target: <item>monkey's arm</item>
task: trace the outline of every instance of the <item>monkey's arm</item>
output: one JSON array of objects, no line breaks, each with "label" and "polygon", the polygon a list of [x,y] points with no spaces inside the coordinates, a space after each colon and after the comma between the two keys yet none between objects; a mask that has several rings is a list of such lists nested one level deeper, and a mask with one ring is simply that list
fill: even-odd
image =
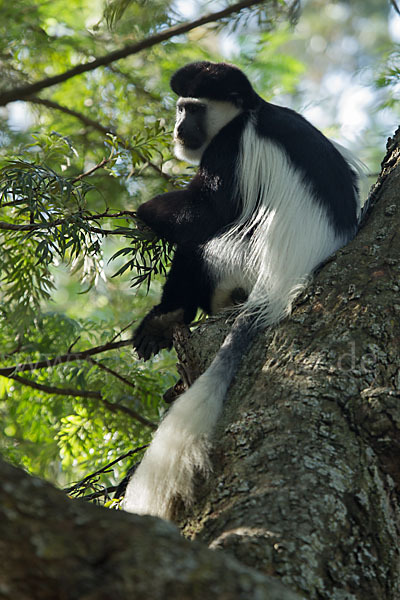
[{"label": "monkey's arm", "polygon": [[199,252],[196,248],[179,248],[176,252],[164,287],[160,304],[155,306],[142,321],[135,332],[133,340],[133,344],[140,358],[148,360],[152,354],[156,354],[161,348],[171,348],[173,331],[176,324],[183,323],[189,324],[194,318],[198,307],[209,310],[210,282],[201,263]]},{"label": "monkey's arm", "polygon": [[137,211],[138,217],[157,234],[170,242],[178,244],[186,243],[191,241],[201,243],[211,236],[218,228],[212,213],[207,207],[208,203],[202,204],[189,189],[171,192],[157,196],[140,206]]},{"label": "monkey's arm", "polygon": [[163,348],[171,346],[174,325],[180,322],[188,324],[194,319],[198,306],[209,312],[213,285],[201,251],[201,245],[216,235],[235,219],[236,211],[236,204],[233,200],[235,194],[227,189],[226,179],[231,185],[232,173],[228,178],[218,177],[204,164],[186,189],[160,195],[141,205],[137,212],[138,217],[158,235],[177,245],[177,249],[163,292],[161,303],[153,308],[138,327],[134,337],[134,345],[140,357],[148,358]]},{"label": "monkey's arm", "polygon": [[235,215],[234,207],[221,198],[222,193],[217,184],[214,189],[210,189],[209,183],[203,173],[203,176],[196,175],[187,188],[159,195],[138,207],[137,216],[158,235],[173,243],[180,244],[200,244],[211,238],[232,221]]}]

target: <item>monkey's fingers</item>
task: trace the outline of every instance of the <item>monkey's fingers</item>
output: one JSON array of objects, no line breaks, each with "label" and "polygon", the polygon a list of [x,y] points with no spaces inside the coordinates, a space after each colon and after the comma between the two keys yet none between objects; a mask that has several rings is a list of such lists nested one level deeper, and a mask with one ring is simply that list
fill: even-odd
[{"label": "monkey's fingers", "polygon": [[138,340],[135,336],[133,345],[139,357],[140,358],[146,361],[153,355],[157,354],[162,348],[171,348],[171,342],[170,338],[148,335],[150,334],[143,333]]},{"label": "monkey's fingers", "polygon": [[158,352],[158,348],[154,341],[151,337],[145,337],[142,342],[139,348],[137,348],[137,352],[139,357],[146,361],[150,359],[152,355],[156,354]]}]

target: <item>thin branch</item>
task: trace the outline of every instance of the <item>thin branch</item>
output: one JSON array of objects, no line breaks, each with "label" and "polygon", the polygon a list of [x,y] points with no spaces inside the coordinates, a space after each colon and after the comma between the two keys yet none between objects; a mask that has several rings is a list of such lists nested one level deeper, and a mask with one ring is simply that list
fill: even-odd
[{"label": "thin branch", "polygon": [[121,375],[117,372],[104,365],[100,362],[97,361],[91,358],[88,358],[87,361],[91,363],[93,365],[98,367],[116,378],[130,387],[136,389],[137,386],[131,381],[127,379]]},{"label": "thin branch", "polygon": [[136,322],[137,320],[135,319],[131,321],[124,327],[118,332],[114,335],[114,336],[110,341],[110,343],[112,343],[127,330],[131,328]]},{"label": "thin branch", "polygon": [[70,347],[69,347],[67,352],[70,353],[72,352],[72,349],[76,343],[80,340],[81,336],[80,335],[71,343]]},{"label": "thin branch", "polygon": [[29,371],[33,371],[37,369],[47,368],[70,362],[82,360],[87,360],[87,358],[106,351],[113,350],[123,347],[132,345],[132,341],[130,340],[122,340],[118,342],[110,342],[103,345],[91,348],[87,350],[73,353],[68,353],[44,360],[35,362],[18,364],[13,366],[0,368],[0,375],[7,377],[22,372]]},{"label": "thin branch", "polygon": [[85,125],[94,129],[105,135],[109,134],[116,135],[116,132],[112,128],[108,128],[102,125],[93,119],[79,112],[51,100],[45,99],[35,96],[31,96],[26,99],[27,102],[47,107],[47,108],[59,111],[69,115],[79,120]]},{"label": "thin branch", "polygon": [[92,174],[96,171],[102,168],[112,160],[112,156],[108,158],[104,158],[97,164],[93,167],[92,168],[76,177],[72,180],[72,183],[76,183],[86,177],[91,175]]},{"label": "thin branch", "polygon": [[[43,224],[36,224],[34,223],[30,224],[20,225],[4,222],[0,222],[0,230],[11,231],[33,231],[52,228],[52,227],[56,227],[66,222],[66,219],[61,219],[54,222]],[[91,226],[90,229],[89,227],[90,232],[99,234],[104,235],[120,235],[120,232]]]},{"label": "thin branch", "polygon": [[14,355],[19,353],[20,352],[22,347],[22,343],[20,342],[19,342],[15,349],[3,355],[4,358],[9,358]]},{"label": "thin branch", "polygon": [[50,394],[68,396],[87,398],[94,398],[100,400],[105,407],[112,412],[115,413],[121,412],[138,421],[143,425],[147,426],[154,430],[156,426],[153,422],[145,418],[135,411],[123,405],[106,400],[100,392],[96,391],[87,391],[68,388],[60,388],[38,383],[24,377],[16,375],[10,375],[6,378],[12,379],[24,385],[44,392]]},{"label": "thin branch", "polygon": [[[80,121],[85,125],[92,128],[105,135],[109,134],[117,136],[127,150],[134,150],[113,128],[104,126],[84,114],[69,108],[56,102],[35,96],[31,96],[25,101],[32,103],[45,106],[45,107],[59,111],[74,117]],[[168,181],[171,179],[171,176],[163,172],[159,166],[152,162],[147,160],[138,151],[138,155],[143,162],[154,170],[162,177]]]},{"label": "thin branch", "polygon": [[0,230],[11,231],[28,231],[33,229],[38,229],[41,227],[34,224],[16,225],[18,224],[16,224],[5,222],[0,221]]},{"label": "thin branch", "polygon": [[41,384],[21,376],[17,375],[9,375],[8,378],[16,381],[24,385],[44,392],[50,394],[69,396],[87,398],[93,398],[97,399],[102,400],[102,396],[100,392],[96,391],[90,391],[80,390],[69,388],[60,388],[52,386],[45,384]]},{"label": "thin branch", "polygon": [[86,483],[98,475],[109,471],[109,469],[117,463],[147,448],[149,444],[145,444],[130,451],[120,456],[116,459],[106,465],[95,472],[87,476],[81,480],[77,482],[72,486],[68,488],[64,488],[64,492],[69,493],[79,487],[83,487]]},{"label": "thin branch", "polygon": [[[65,223],[69,222],[70,219],[62,218],[52,222],[42,223],[17,224],[0,221],[0,230],[13,231],[32,231],[57,227]],[[117,213],[110,213],[106,211],[104,213],[92,215],[83,215],[79,213],[73,214],[69,217],[78,216],[81,220],[90,221],[96,221],[103,218],[117,218],[128,217],[135,218],[137,214],[133,211],[121,211]],[[120,231],[109,230],[91,226],[89,231],[104,235],[120,235]],[[4,205],[0,205],[1,209]]]},{"label": "thin branch", "polygon": [[110,402],[104,398],[102,398],[102,402],[104,406],[114,413],[121,412],[126,414],[130,417],[138,421],[142,424],[149,427],[154,430],[157,428],[156,424],[142,416],[140,414],[133,410],[120,404]]},{"label": "thin branch", "polygon": [[206,15],[196,20],[171,27],[136,43],[128,45],[121,49],[109,53],[103,56],[84,64],[79,65],[55,76],[41,80],[31,84],[20,86],[0,94],[0,107],[12,102],[18,100],[22,100],[44,89],[66,81],[71,78],[86,72],[92,71],[102,66],[106,66],[116,61],[137,53],[143,50],[159,44],[171,38],[188,32],[207,23],[214,22],[250,7],[264,2],[264,0],[242,0],[242,1],[217,12]]},{"label": "thin branch", "polygon": [[110,498],[110,495],[118,489],[118,485],[113,485],[115,486],[110,486],[102,489],[96,492],[90,493],[92,494],[82,495],[78,496],[80,499],[85,501],[90,502],[97,499],[102,497],[104,495],[105,499]]},{"label": "thin branch", "polygon": [[109,70],[120,78],[124,79],[128,83],[134,86],[135,91],[138,96],[141,96],[150,102],[159,103],[161,99],[161,95],[150,91],[146,90],[144,86],[137,81],[131,74],[131,70],[129,70],[129,66],[127,67],[129,72],[128,73],[124,71],[115,64],[108,65],[108,70]]},{"label": "thin branch", "polygon": [[391,4],[393,8],[398,15],[400,15],[400,10],[398,5],[397,4],[396,0],[391,0]]},{"label": "thin branch", "polygon": [[120,211],[119,211],[115,213],[109,212],[108,208],[107,210],[102,213],[95,214],[91,215],[82,215],[81,219],[86,220],[95,220],[103,218],[119,218],[128,216],[128,217],[132,218],[136,218],[136,213],[137,212],[128,210]]},{"label": "thin branch", "polygon": [[2,203],[0,204],[0,208],[11,207],[20,205],[25,203],[26,201],[22,199],[18,199],[20,200],[15,200],[7,202]]}]

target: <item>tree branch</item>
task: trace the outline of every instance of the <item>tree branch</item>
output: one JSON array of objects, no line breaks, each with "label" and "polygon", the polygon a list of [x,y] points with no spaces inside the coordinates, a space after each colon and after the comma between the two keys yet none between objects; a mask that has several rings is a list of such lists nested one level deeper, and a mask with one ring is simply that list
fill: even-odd
[{"label": "tree branch", "polygon": [[130,387],[136,389],[136,385],[133,382],[122,376],[120,374],[99,362],[91,358],[88,358],[87,361],[101,369],[118,379]]},{"label": "tree branch", "polygon": [[153,430],[157,428],[156,424],[142,416],[135,411],[123,405],[116,403],[111,402],[102,397],[102,404],[112,412],[116,413],[117,412],[121,412],[126,414],[130,417],[138,421],[142,424],[149,427]]},{"label": "tree branch", "polygon": [[82,597],[102,599],[117,598],[137,598],[157,600],[189,598],[193,600],[249,599],[266,600],[300,600],[305,595],[294,593],[274,578],[254,569],[250,569],[222,552],[216,552],[199,543],[195,544],[185,539],[175,527],[158,519],[127,514],[123,511],[101,509],[88,503],[71,501],[64,492],[56,490],[41,480],[31,478],[23,471],[0,461],[0,511],[1,533],[0,554],[3,598],[24,600],[29,599],[51,600]]},{"label": "tree branch", "polygon": [[[43,99],[36,96],[31,96],[25,101],[35,104],[44,106],[48,108],[60,111],[73,117],[80,121],[86,126],[91,128],[105,135],[109,134],[117,136],[127,150],[133,150],[134,148],[127,143],[112,127],[106,127],[82,113],[81,113],[51,100]],[[135,150],[142,161],[151,168],[159,175],[168,181],[171,179],[170,175],[162,171],[162,170],[159,166],[152,162],[147,160],[135,149]]]},{"label": "tree branch", "polygon": [[107,409],[114,413],[121,412],[138,421],[142,424],[149,427],[154,430],[156,426],[153,422],[145,418],[135,411],[123,405],[106,400],[100,392],[96,391],[91,391],[79,390],[68,388],[60,388],[38,383],[24,377],[16,375],[10,375],[6,378],[12,379],[24,385],[44,392],[49,394],[87,398],[94,398],[100,400]]},{"label": "tree branch", "polygon": [[[63,224],[69,221],[68,219],[62,218],[52,222],[44,223],[17,224],[0,221],[0,230],[11,231],[33,231],[43,229],[49,229]],[[128,217],[135,218],[137,214],[133,211],[121,211],[117,213],[111,213],[107,212],[95,215],[82,215],[79,213],[75,213],[80,219],[88,221],[96,221],[103,218],[115,218]],[[90,226],[90,232],[106,235],[119,235],[120,231],[109,230]],[[5,205],[0,205],[1,209]],[[71,215],[72,218],[75,215]]]},{"label": "tree branch", "polygon": [[18,364],[13,366],[0,368],[0,375],[7,377],[26,371],[33,371],[37,369],[53,367],[64,363],[82,360],[87,360],[88,357],[107,351],[117,349],[123,347],[132,345],[132,341],[130,340],[122,340],[118,342],[111,342],[106,344],[91,348],[87,350],[73,353],[68,353],[44,360],[35,362]]},{"label": "tree branch", "polygon": [[87,398],[93,398],[97,399],[102,400],[102,396],[100,392],[96,391],[92,391],[80,390],[69,388],[60,388],[53,386],[45,384],[41,384],[21,376],[17,375],[10,375],[6,378],[12,379],[24,385],[44,392],[50,394],[69,396]]},{"label": "tree branch", "polygon": [[97,164],[93,167],[87,171],[82,173],[76,177],[72,180],[72,183],[76,183],[80,181],[84,178],[91,175],[92,174],[96,171],[102,168],[112,160],[111,156],[108,158],[104,158]]},{"label": "tree branch", "polygon": [[116,131],[111,128],[106,127],[82,113],[75,110],[69,108],[54,101],[47,99],[41,98],[37,96],[31,96],[27,98],[26,97],[26,101],[33,104],[45,106],[45,107],[50,109],[59,111],[69,115],[77,119],[82,122],[86,126],[96,130],[105,135],[109,134],[116,135]]},{"label": "tree branch", "polygon": [[0,93],[0,107],[17,100],[23,100],[36,93],[44,89],[63,82],[73,77],[86,72],[92,71],[102,66],[106,66],[115,61],[122,59],[146,49],[159,44],[175,36],[183,34],[208,23],[216,21],[239,12],[244,9],[264,2],[264,0],[242,0],[242,1],[217,12],[206,15],[196,20],[171,27],[136,43],[128,45],[121,49],[109,53],[87,63],[78,65],[60,74],[33,83],[20,86],[5,92]]},{"label": "tree branch", "polygon": [[108,472],[110,468],[114,466],[117,463],[147,448],[149,444],[145,444],[127,452],[106,465],[102,467],[93,473],[84,477],[84,478],[68,488],[64,488],[65,493],[69,494],[78,488],[82,488],[85,484],[98,475]]},{"label": "tree branch", "polygon": [[400,15],[400,10],[398,5],[397,4],[396,0],[391,0],[391,4],[393,8],[398,15]]},{"label": "tree branch", "polygon": [[[60,219],[60,220],[53,222],[45,224],[29,224],[21,225],[4,222],[0,222],[0,230],[11,231],[32,231],[44,229],[47,229],[58,226],[66,222],[66,219]],[[90,232],[99,234],[104,235],[120,235],[120,232],[111,230],[103,229],[90,226]]]}]

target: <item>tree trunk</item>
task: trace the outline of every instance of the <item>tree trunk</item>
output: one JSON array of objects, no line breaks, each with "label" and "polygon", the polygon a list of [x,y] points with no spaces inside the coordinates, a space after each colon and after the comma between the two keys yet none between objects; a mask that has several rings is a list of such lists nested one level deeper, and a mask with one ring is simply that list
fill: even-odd
[{"label": "tree trunk", "polygon": [[[400,130],[389,144],[383,170],[374,191],[375,209],[356,239],[326,264],[297,304],[292,316],[257,341],[237,374],[216,439],[213,455],[214,473],[207,482],[198,481],[196,505],[180,517],[185,534],[224,552],[213,552],[204,545],[183,540],[174,526],[157,519],[106,510],[68,499],[48,485],[0,462],[0,598],[26,600],[188,599],[265,600],[327,599],[332,600],[400,599],[399,530],[398,492],[400,484],[400,350],[400,233]],[[200,328],[185,345],[185,354],[204,367],[229,327],[221,318]]]},{"label": "tree trunk", "polygon": [[[390,140],[381,175],[372,195],[375,207],[355,240],[342,250],[321,270],[298,303],[291,316],[259,340],[245,359],[226,405],[225,415],[217,433],[213,456],[214,476],[205,484],[199,483],[197,504],[190,514],[181,515],[181,523],[186,535],[206,542],[211,548],[227,551],[243,563],[278,578],[310,599],[348,600],[355,599],[398,600],[400,596],[399,539],[400,427],[400,128],[394,140]],[[222,340],[220,321],[197,331],[190,340],[194,347],[201,345],[203,364]]]}]

